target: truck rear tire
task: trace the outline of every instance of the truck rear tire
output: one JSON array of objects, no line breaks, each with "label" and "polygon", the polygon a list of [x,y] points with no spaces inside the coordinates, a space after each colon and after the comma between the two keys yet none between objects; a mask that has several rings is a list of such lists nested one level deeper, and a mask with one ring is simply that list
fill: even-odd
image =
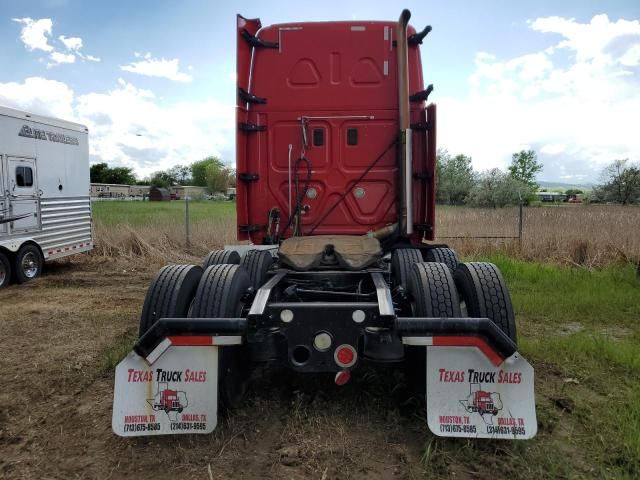
[{"label": "truck rear tire", "polygon": [[405,290],[409,288],[409,278],[413,264],[417,263],[421,263],[424,261],[420,250],[411,248],[404,249],[397,249],[392,252],[391,263],[391,273],[395,286],[402,286]]},{"label": "truck rear tire", "polygon": [[502,276],[496,265],[484,262],[469,262],[460,264],[454,275],[455,282],[467,309],[468,315],[473,318],[488,318],[494,322],[513,342],[517,344],[517,339],[515,317],[509,292]]},{"label": "truck rear tire", "polygon": [[44,260],[40,251],[35,245],[28,244],[21,247],[15,256],[14,267],[14,272],[17,283],[21,284],[38,277],[42,272]]},{"label": "truck rear tire", "polygon": [[0,289],[7,287],[10,283],[11,279],[11,263],[8,257],[4,252],[0,252]]},{"label": "truck rear tire", "polygon": [[[241,316],[243,308],[243,297],[251,285],[249,276],[246,270],[237,265],[213,265],[206,270],[200,281],[189,317],[195,318],[237,318]],[[245,344],[236,346],[224,346],[219,348],[219,377],[218,381],[219,400],[222,407],[230,409],[237,408],[241,403],[251,371],[250,358]]]},{"label": "truck rear tire", "polygon": [[203,263],[203,269],[207,269],[209,267],[213,265],[224,264],[232,264],[239,265],[241,260],[239,253],[233,250],[213,250],[208,254]]},{"label": "truck rear tire", "polygon": [[187,317],[190,307],[203,272],[201,266],[189,265],[167,265],[161,269],[151,282],[145,298],[139,326],[139,334],[140,338],[158,320],[162,318],[174,318]]},{"label": "truck rear tire", "polygon": [[[415,263],[412,267],[409,280],[409,292],[412,299],[412,309],[414,317],[461,317],[460,302],[453,277],[447,266],[441,263]],[[422,346],[405,347],[408,378],[418,393],[424,394],[426,390],[426,347]]]},{"label": "truck rear tire", "polygon": [[413,300],[413,312],[416,317],[461,317],[460,302],[453,277],[447,266],[442,263],[415,263],[412,267],[409,285],[409,292]]},{"label": "truck rear tire", "polygon": [[252,286],[256,289],[260,288],[265,283],[267,276],[267,272],[272,265],[274,260],[270,252],[265,250],[256,250],[249,250],[241,260],[240,265],[245,268],[249,276]]},{"label": "truck rear tire", "polygon": [[449,248],[433,248],[426,251],[425,257],[427,262],[433,262],[446,264],[450,270],[452,274],[456,271],[459,263],[459,260],[455,251]]}]

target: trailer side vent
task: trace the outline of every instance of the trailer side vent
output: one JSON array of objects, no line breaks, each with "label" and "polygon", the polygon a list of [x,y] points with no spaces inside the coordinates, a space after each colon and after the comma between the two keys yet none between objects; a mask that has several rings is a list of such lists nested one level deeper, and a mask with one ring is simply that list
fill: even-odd
[{"label": "trailer side vent", "polygon": [[351,128],[347,129],[347,144],[351,146],[353,146],[358,144],[358,132],[357,128]]},{"label": "trailer side vent", "polygon": [[317,128],[313,130],[313,145],[316,146],[323,146],[324,144],[324,129],[322,128]]}]

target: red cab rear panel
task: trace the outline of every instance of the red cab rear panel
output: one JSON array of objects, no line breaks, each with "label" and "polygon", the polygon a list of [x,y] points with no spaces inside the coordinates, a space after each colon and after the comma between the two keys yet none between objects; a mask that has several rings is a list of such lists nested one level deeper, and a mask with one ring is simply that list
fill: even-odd
[{"label": "red cab rear panel", "polygon": [[[237,56],[237,87],[266,102],[257,103],[239,95],[237,102],[237,206],[238,238],[259,244],[264,242],[270,209],[277,208],[281,213],[281,237],[291,236],[291,230],[282,231],[296,202],[294,165],[303,154],[312,165],[308,193],[303,199],[302,234],[363,234],[397,222],[399,188],[398,150],[393,143],[398,134],[398,93],[395,22],[333,22],[282,24],[261,28],[260,20],[248,20],[238,15]],[[426,106],[421,102],[411,104],[411,123],[430,122],[430,130],[413,130],[414,196],[414,222],[418,229],[412,240],[432,239],[434,221],[435,105]],[[409,46],[410,94],[424,89],[420,53],[417,46]],[[307,175],[306,164],[301,161],[298,169],[299,187],[301,191]],[[326,214],[352,186],[343,201],[323,220]],[[258,39],[267,46],[252,46],[250,36]],[[307,146],[303,148],[303,123]],[[368,167],[368,173],[358,181]],[[415,32],[410,26],[409,35]]]}]

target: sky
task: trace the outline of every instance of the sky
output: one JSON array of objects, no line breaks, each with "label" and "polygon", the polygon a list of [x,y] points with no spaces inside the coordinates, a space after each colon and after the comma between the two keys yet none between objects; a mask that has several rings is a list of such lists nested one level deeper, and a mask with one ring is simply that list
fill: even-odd
[{"label": "sky", "polygon": [[507,168],[513,152],[533,148],[544,166],[539,179],[577,184],[597,182],[603,167],[618,158],[640,161],[638,117],[640,110],[640,0],[615,1],[573,0],[502,1],[390,2],[325,0],[321,2],[262,1],[222,2],[210,0],[154,1],[0,0],[0,105],[80,122],[90,128],[90,161],[132,167],[140,177],[177,164],[185,164],[215,154],[231,165],[235,162],[235,14],[261,19],[263,25],[301,21],[397,19],[402,7],[412,10],[411,23],[419,30],[428,24],[434,27],[421,48],[425,82],[435,84],[430,100],[438,105],[438,145],[452,153],[470,155],[475,169]]}]

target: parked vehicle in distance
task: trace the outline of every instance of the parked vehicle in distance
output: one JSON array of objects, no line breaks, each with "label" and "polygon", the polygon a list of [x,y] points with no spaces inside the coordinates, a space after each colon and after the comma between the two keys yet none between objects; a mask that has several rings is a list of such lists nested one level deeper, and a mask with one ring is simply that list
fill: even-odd
[{"label": "parked vehicle in distance", "polygon": [[32,114],[0,106],[0,288],[6,287],[12,280],[22,283],[41,275],[44,262],[91,250],[93,246],[91,215],[88,140],[88,129],[82,125],[66,121]]}]

